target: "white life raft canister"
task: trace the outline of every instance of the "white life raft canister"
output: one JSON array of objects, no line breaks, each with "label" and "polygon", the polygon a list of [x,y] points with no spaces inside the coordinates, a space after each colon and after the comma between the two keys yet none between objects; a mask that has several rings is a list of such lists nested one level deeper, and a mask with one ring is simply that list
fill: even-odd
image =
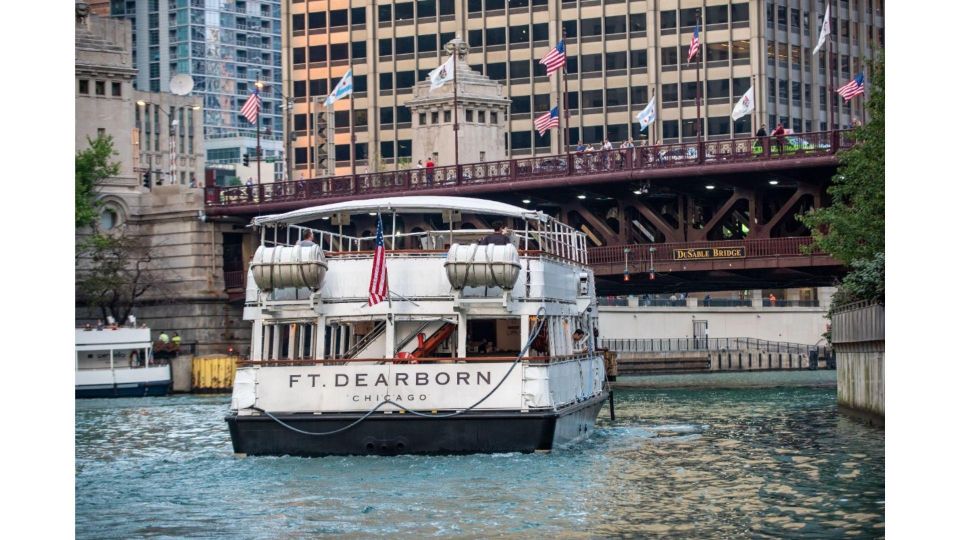
[{"label": "white life raft canister", "polygon": [[453,244],[448,251],[447,260],[444,265],[448,279],[454,289],[461,289],[465,287],[499,287],[505,289],[512,289],[518,279],[521,266],[517,249],[513,244],[501,245],[483,245],[473,244],[467,245]]},{"label": "white life raft canister", "polygon": [[272,247],[260,246],[257,250],[250,265],[255,282],[261,290],[269,290],[294,287],[299,288],[305,287],[316,290],[320,288],[326,273],[328,266],[322,250],[317,244],[310,246],[280,246]]}]

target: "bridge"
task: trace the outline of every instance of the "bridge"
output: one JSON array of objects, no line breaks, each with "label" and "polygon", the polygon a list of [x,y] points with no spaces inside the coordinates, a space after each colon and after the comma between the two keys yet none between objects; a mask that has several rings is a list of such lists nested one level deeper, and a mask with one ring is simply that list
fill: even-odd
[{"label": "bridge", "polygon": [[[849,129],[786,136],[782,141],[746,137],[593,152],[546,155],[424,169],[395,170],[245,186],[211,186],[204,189],[206,215],[245,218],[334,202],[410,194],[473,196],[539,209],[585,232],[592,244],[588,258],[600,278],[598,286],[603,294],[672,291],[794,287],[831,284],[842,269],[837,261],[822,253],[809,253],[809,232],[794,216],[827,203],[826,189],[837,166],[836,152],[851,147],[855,141]],[[490,228],[483,219],[464,217],[463,227]],[[357,235],[372,227],[372,220],[352,224]],[[407,230],[432,228],[443,224],[406,223]]]}]

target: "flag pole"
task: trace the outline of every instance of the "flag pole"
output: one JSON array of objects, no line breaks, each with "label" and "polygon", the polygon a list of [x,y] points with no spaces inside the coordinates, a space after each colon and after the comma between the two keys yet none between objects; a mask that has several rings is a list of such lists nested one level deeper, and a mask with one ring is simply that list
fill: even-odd
[{"label": "flag pole", "polygon": [[[351,88],[350,99],[349,117],[350,139],[350,151],[351,171],[351,175],[356,176],[356,138],[354,130],[354,99],[352,90]],[[352,65],[350,69],[352,70]]]},{"label": "flag pole", "polygon": [[455,40],[453,49],[454,61],[453,65],[454,99],[453,105],[454,111],[454,127],[453,125],[455,136],[455,158],[456,176],[458,183],[460,178],[459,169],[459,131],[458,98],[457,63],[458,61],[460,40]]},{"label": "flag pole", "polygon": [[[828,52],[827,69],[829,73],[828,93],[829,115],[829,131],[833,132],[834,128],[834,113],[833,115],[834,105],[837,103],[835,94],[834,83],[833,46],[832,46],[834,30],[831,23],[826,23],[830,25],[830,34],[828,37]],[[832,8],[833,0],[828,0],[827,5]],[[832,9],[827,12],[825,16],[828,18]],[[831,146],[833,142],[833,138],[831,134]]]},{"label": "flag pole", "polygon": [[[694,59],[696,63],[696,72],[697,76],[696,83],[696,93],[697,123],[696,130],[697,136],[698,156],[702,159],[701,145],[702,141],[701,118],[701,107],[700,103],[701,99],[700,78],[700,67],[701,69],[700,52],[702,49],[699,36],[698,37],[697,51]],[[699,33],[700,16],[698,10],[697,20],[695,30]]]},{"label": "flag pole", "polygon": [[[261,183],[261,154],[260,131],[260,123],[261,109],[262,107],[258,106],[257,114],[256,133],[256,150],[257,172],[257,182],[259,186]],[[262,99],[258,92],[257,96],[259,104],[262,104]],[[259,81],[258,79],[257,87],[259,87]]]},{"label": "flag pole", "polygon": [[569,151],[569,128],[570,120],[568,94],[568,84],[566,51],[566,32],[565,28],[562,28],[562,40],[564,44],[564,53],[563,82],[563,103],[564,127],[562,128],[563,132],[563,147],[560,152],[566,155]]},{"label": "flag pole", "polygon": [[757,122],[758,108],[756,104],[756,100],[757,92],[755,88],[755,82],[756,78],[755,74],[751,74],[751,88],[754,89],[754,94],[753,113],[751,118],[752,122],[751,128],[751,132],[755,133],[759,128],[756,124]]}]

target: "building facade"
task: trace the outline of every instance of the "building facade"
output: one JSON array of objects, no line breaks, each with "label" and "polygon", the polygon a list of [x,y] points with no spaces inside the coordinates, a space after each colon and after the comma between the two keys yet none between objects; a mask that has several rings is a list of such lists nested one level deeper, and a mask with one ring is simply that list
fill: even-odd
[{"label": "building facade", "polygon": [[142,179],[145,187],[167,184],[177,184],[194,188],[203,186],[205,162],[203,134],[201,120],[201,98],[197,96],[182,96],[161,92],[145,92],[135,91],[135,131],[134,150],[135,168]]},{"label": "building facade", "polygon": [[[443,46],[458,34],[469,44],[468,62],[473,69],[503,83],[512,102],[504,140],[510,156],[559,153],[563,140],[559,129],[540,137],[532,127],[535,117],[564,101],[564,86],[558,73],[548,77],[539,60],[564,36],[568,55],[567,98],[570,112],[569,145],[633,139],[672,142],[697,139],[697,64],[685,62],[697,19],[700,15],[701,127],[706,139],[720,139],[752,133],[761,122],[770,128],[778,122],[797,132],[828,130],[828,96],[834,95],[834,125],[844,127],[863,117],[862,97],[845,104],[828,90],[827,52],[813,54],[826,6],[825,0],[454,0],[394,1],[352,0],[285,0],[283,17],[284,93],[295,100],[287,122],[297,174],[311,175],[312,120],[316,107],[348,69],[354,69],[354,100],[344,99],[335,104],[337,170],[349,172],[351,124],[356,138],[355,155],[359,166],[370,159],[389,164],[416,162],[411,141],[415,122],[405,104],[413,96],[413,87],[444,59]],[[834,88],[844,85],[870,60],[884,39],[883,0],[828,0],[831,4]],[[730,117],[733,106],[752,84],[758,111],[735,122]],[[659,117],[649,133],[640,131],[633,118],[655,95]]]},{"label": "building facade", "polygon": [[[178,331],[186,344],[197,343],[197,353],[224,352],[230,347],[247,346],[250,328],[242,322],[242,306],[229,303],[223,269],[244,255],[244,242],[253,243],[241,224],[207,221],[203,216],[203,190],[189,182],[203,172],[203,144],[200,128],[200,98],[133,90],[133,81],[136,76],[131,50],[131,24],[126,20],[99,17],[77,9],[75,31],[75,71],[76,151],[88,148],[88,140],[102,134],[112,136],[119,173],[98,184],[99,216],[94,229],[85,227],[75,230],[77,244],[93,232],[128,235],[141,241],[152,255],[148,265],[139,269],[154,276],[149,290],[139,300],[133,314],[153,329],[155,337],[161,330]],[[85,305],[78,292],[75,317],[78,324],[104,318],[100,312]],[[79,253],[76,270],[79,278],[92,264],[87,253]],[[152,169],[149,185],[144,186],[142,172],[145,167]],[[175,173],[176,181],[170,182],[169,172]],[[175,152],[170,153],[172,139]]]},{"label": "building facade", "polygon": [[263,104],[260,119],[260,143],[266,159],[281,158],[282,151],[280,21],[280,0],[112,0],[111,16],[130,20],[133,25],[133,54],[138,73],[135,84],[138,90],[146,92],[170,92],[169,83],[174,75],[184,73],[192,76],[194,83],[191,95],[201,96],[203,109],[202,123],[208,162],[213,163],[240,163],[244,154],[256,156],[256,126],[248,122],[239,112],[259,80],[264,83],[261,93]]}]

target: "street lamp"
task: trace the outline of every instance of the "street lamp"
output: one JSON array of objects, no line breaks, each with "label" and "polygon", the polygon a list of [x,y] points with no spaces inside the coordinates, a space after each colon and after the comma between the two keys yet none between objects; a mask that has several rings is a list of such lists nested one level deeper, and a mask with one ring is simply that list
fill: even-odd
[{"label": "street lamp", "polygon": [[[168,143],[169,149],[169,165],[167,173],[169,178],[170,185],[176,183],[175,169],[176,155],[176,150],[175,129],[179,124],[179,120],[175,118],[166,110],[158,104],[152,103],[141,99],[136,101],[137,105],[144,108],[149,104],[161,112],[167,117],[169,124],[169,139]],[[200,105],[194,105],[189,108],[194,111],[200,110]],[[151,169],[147,169],[147,172],[151,172]],[[144,123],[146,121],[144,113]]]}]

